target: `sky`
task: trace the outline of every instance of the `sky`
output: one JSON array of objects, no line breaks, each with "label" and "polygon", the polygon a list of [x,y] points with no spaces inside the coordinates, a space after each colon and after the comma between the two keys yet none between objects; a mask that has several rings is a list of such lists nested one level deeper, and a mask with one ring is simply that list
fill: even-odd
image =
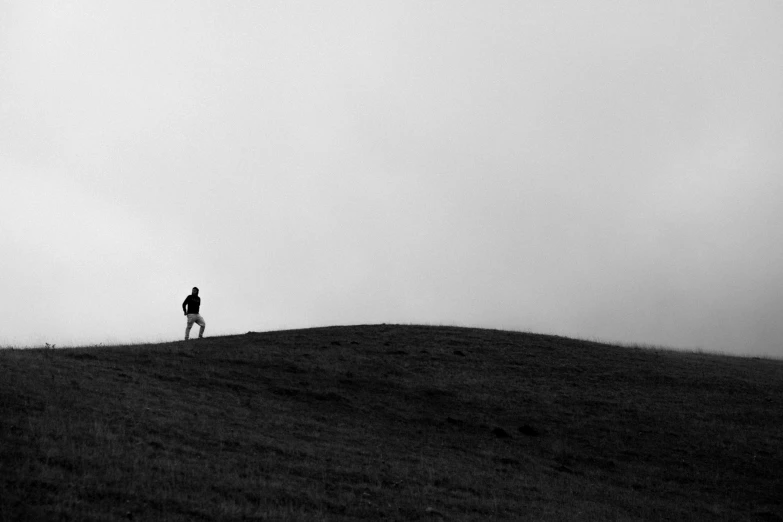
[{"label": "sky", "polygon": [[208,335],[344,324],[403,323],[479,326],[745,355],[783,357],[783,42],[781,1],[578,0],[208,1],[4,0],[0,8],[0,347],[170,341],[183,338],[185,322],[180,303],[198,285]]}]

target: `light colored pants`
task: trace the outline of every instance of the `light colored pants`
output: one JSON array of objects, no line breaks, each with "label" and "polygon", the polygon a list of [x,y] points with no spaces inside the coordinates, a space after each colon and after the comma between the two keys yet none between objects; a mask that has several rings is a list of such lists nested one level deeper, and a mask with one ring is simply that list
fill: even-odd
[{"label": "light colored pants", "polygon": [[205,329],[205,322],[203,318],[200,314],[187,314],[187,324],[185,332],[185,340],[188,340],[189,338],[190,331],[194,323],[194,322],[200,326],[199,338],[203,337],[203,333]]}]

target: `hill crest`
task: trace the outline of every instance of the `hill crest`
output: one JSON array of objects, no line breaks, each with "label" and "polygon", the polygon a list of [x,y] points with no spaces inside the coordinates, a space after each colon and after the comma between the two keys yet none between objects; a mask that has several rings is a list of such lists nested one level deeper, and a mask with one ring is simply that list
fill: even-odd
[{"label": "hill crest", "polygon": [[783,391],[783,364],[777,361],[633,348],[547,335],[470,328],[405,325],[362,325],[255,333],[152,345],[0,351],[0,399],[3,440],[0,461],[6,479],[0,491],[0,514],[14,517],[118,520],[167,518],[171,520],[265,518],[280,520],[433,519],[465,520],[664,519],[746,520],[783,518],[781,501],[783,456],[778,399]]}]

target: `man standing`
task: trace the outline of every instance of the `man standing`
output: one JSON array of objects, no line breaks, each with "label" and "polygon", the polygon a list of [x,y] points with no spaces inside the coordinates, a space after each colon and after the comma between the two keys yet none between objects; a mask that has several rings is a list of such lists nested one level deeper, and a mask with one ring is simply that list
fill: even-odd
[{"label": "man standing", "polygon": [[191,295],[187,296],[182,305],[183,311],[187,317],[187,324],[185,332],[185,340],[189,339],[190,331],[194,322],[200,326],[199,339],[203,338],[203,334],[205,327],[205,321],[199,313],[200,305],[200,299],[198,295],[199,291],[198,287],[193,287]]}]

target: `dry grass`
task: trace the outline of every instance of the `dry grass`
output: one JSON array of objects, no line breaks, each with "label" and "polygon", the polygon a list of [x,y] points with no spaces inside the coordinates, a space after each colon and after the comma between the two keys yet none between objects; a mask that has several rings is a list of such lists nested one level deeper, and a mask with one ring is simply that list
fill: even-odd
[{"label": "dry grass", "polygon": [[270,332],[166,344],[86,348],[0,351],[0,520],[783,520],[783,361],[754,359],[625,347],[533,334],[450,327],[376,325]]}]

